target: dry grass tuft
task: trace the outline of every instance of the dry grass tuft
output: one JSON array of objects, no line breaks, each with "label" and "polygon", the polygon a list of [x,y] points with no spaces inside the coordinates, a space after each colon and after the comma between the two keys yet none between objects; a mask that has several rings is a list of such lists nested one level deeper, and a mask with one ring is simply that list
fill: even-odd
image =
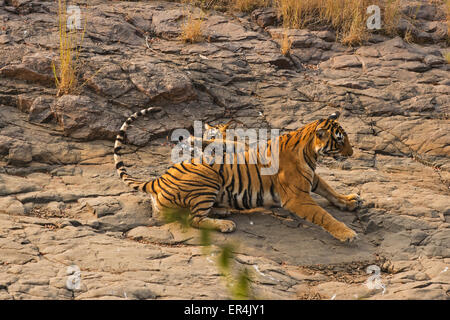
[{"label": "dry grass tuft", "polygon": [[275,5],[278,10],[279,14],[283,19],[284,27],[289,28],[293,28],[318,27],[326,25],[330,25],[337,31],[338,39],[342,42],[349,45],[361,43],[369,37],[369,32],[366,26],[367,15],[366,10],[369,5],[376,4],[380,5],[379,1],[367,0],[305,0],[301,1],[297,0],[275,0]]},{"label": "dry grass tuft", "polygon": [[201,42],[205,39],[204,38],[202,30],[203,24],[203,18],[194,18],[193,13],[188,13],[186,21],[182,27],[182,31],[180,37],[180,38],[183,42],[190,43],[194,43]]},{"label": "dry grass tuft", "polygon": [[387,0],[385,4],[383,18],[383,26],[382,26],[386,34],[393,36],[393,35],[397,35],[397,28],[401,15],[400,8],[400,4],[401,0]]},{"label": "dry grass tuft", "polygon": [[[201,4],[202,8],[209,8],[217,6],[223,7],[244,12],[250,12],[255,9],[266,7],[272,7],[276,9],[280,18],[282,18],[284,28],[300,28],[321,29],[331,27],[336,30],[337,36],[337,40],[348,45],[352,45],[361,44],[369,38],[372,31],[367,29],[367,8],[371,5],[377,5],[381,10],[381,18],[382,30],[378,31],[391,36],[397,35],[397,27],[401,14],[400,5],[402,0],[185,0],[196,5]],[[440,1],[445,1],[448,8],[448,13],[449,29],[450,31],[450,0],[437,0]]]},{"label": "dry grass tuft", "polygon": [[415,39],[414,35],[410,29],[408,29],[405,33],[404,38],[403,36],[404,41],[410,44],[414,43]]},{"label": "dry grass tuft", "polygon": [[445,61],[446,59],[447,64],[450,64],[450,50],[448,53],[447,51],[444,55]]},{"label": "dry grass tuft", "polygon": [[59,38],[59,64],[57,68],[53,63],[53,70],[56,86],[58,90],[57,96],[73,93],[77,90],[78,86],[77,73],[78,75],[78,62],[79,54],[84,35],[85,28],[81,32],[75,29],[73,30],[68,30],[67,25],[68,16],[66,2],[65,0],[58,0]]},{"label": "dry grass tuft", "polygon": [[382,12],[382,32],[391,35],[395,35],[400,15],[400,0],[388,0],[384,1],[378,0],[274,0],[274,5],[283,21],[285,28],[319,28],[330,26],[337,31],[337,39],[341,42],[348,45],[360,44],[369,38],[371,32],[367,27],[367,8],[371,5],[378,5]]},{"label": "dry grass tuft", "polygon": [[281,53],[285,56],[289,56],[292,44],[292,41],[287,34],[287,32],[285,31],[281,40],[281,44],[280,45],[281,49]]},{"label": "dry grass tuft", "polygon": [[231,9],[234,9],[243,12],[250,12],[258,8],[261,8],[269,6],[271,2],[268,0],[230,0]]},{"label": "dry grass tuft", "polygon": [[363,14],[357,10],[355,10],[351,22],[348,27],[346,26],[342,31],[342,33],[339,38],[343,44],[348,45],[354,45],[356,44],[360,45],[369,38],[369,33],[365,24],[366,20]]}]

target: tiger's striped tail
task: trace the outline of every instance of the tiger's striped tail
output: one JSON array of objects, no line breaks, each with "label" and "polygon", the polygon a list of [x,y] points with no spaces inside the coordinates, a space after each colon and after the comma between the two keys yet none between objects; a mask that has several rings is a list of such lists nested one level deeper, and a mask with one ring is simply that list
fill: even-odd
[{"label": "tiger's striped tail", "polygon": [[162,108],[155,107],[151,107],[146,109],[143,109],[131,115],[123,124],[120,129],[119,133],[116,137],[114,148],[114,159],[115,165],[117,172],[122,180],[129,186],[136,190],[144,191],[143,189],[145,182],[136,179],[128,174],[127,174],[125,166],[123,162],[119,153],[122,148],[126,131],[130,124],[135,121],[138,117],[153,113],[160,112]]}]

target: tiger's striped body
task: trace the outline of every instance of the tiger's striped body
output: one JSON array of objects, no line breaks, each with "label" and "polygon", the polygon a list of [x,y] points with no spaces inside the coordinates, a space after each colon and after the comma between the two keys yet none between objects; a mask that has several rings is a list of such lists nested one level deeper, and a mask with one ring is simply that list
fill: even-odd
[{"label": "tiger's striped body", "polygon": [[[336,115],[310,123],[304,127],[281,136],[278,145],[269,139],[267,146],[267,154],[256,154],[258,162],[249,160],[256,155],[247,150],[241,155],[234,154],[231,163],[213,163],[209,165],[205,163],[184,162],[173,165],[167,172],[157,179],[148,181],[139,181],[128,175],[119,154],[125,132],[129,124],[139,116],[158,110],[150,107],[133,115],[124,123],[116,140],[114,154],[117,171],[126,184],[134,188],[151,194],[155,213],[173,209],[188,209],[191,214],[191,224],[196,227],[208,227],[224,232],[233,231],[236,227],[233,221],[211,218],[212,214],[226,215],[230,213],[230,209],[242,210],[258,207],[282,207],[322,227],[341,241],[350,240],[356,236],[355,232],[337,220],[315,203],[310,193],[315,192],[323,196],[342,209],[355,210],[359,203],[358,195],[340,195],[328,186],[315,172],[316,162],[319,156],[340,154],[348,157],[353,153],[346,134],[336,121]],[[271,175],[261,175],[261,169],[266,166],[261,163],[259,156],[272,156],[272,143],[279,149],[279,171]],[[241,156],[245,161],[237,163],[237,156]]]}]

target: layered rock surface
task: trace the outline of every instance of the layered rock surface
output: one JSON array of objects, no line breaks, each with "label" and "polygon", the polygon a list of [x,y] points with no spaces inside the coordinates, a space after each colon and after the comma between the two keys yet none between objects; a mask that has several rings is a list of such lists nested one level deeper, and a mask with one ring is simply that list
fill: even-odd
[{"label": "layered rock surface", "polygon": [[[85,83],[78,93],[57,98],[53,82],[52,63],[58,61],[57,9],[51,1],[0,1],[0,45],[0,299],[171,299],[175,298],[220,299],[230,297],[215,261],[220,244],[235,243],[237,264],[249,268],[255,297],[273,299],[448,299],[450,290],[450,247],[449,146],[450,68],[443,56],[447,50],[439,38],[440,16],[428,7],[421,9],[417,28],[430,34],[428,44],[408,44],[401,38],[374,37],[373,41],[357,48],[342,47],[330,31],[290,30],[293,47],[289,58],[280,53],[279,37],[283,30],[273,25],[275,18],[264,18],[258,12],[250,16],[232,16],[211,11],[204,19],[205,43],[183,44],[178,38],[187,9],[178,4],[162,2],[91,2],[80,6],[87,26],[80,54],[80,80]],[[166,224],[153,217],[149,196],[129,190],[116,176],[112,153],[114,137],[127,115],[151,105],[162,107],[163,112],[139,121],[127,133],[129,144],[124,156],[129,172],[138,177],[158,177],[170,164],[170,148],[166,138],[175,128],[191,128],[196,119],[220,124],[232,118],[242,121],[249,128],[277,128],[290,131],[340,109],[342,116],[340,122],[349,135],[355,155],[342,164],[326,159],[318,166],[318,173],[341,193],[359,192],[365,203],[357,213],[342,212],[316,196],[321,206],[359,233],[359,240],[351,244],[340,243],[321,229],[282,210],[231,216],[239,228],[232,234],[214,234],[211,254],[204,255],[197,230],[182,230],[176,223]],[[81,286],[74,291],[67,288],[68,268],[75,264],[81,271]],[[370,289],[366,267],[378,265],[383,286]]]}]

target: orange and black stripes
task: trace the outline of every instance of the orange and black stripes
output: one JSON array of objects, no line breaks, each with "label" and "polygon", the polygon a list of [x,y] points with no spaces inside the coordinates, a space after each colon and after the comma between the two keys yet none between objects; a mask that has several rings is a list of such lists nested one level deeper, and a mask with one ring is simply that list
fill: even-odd
[{"label": "orange and black stripes", "polygon": [[[213,207],[226,207],[239,210],[265,207],[282,206],[306,219],[322,226],[341,240],[340,234],[352,234],[346,230],[333,233],[332,228],[342,229],[342,226],[317,205],[309,195],[312,190],[329,197],[336,203],[340,203],[335,193],[315,174],[316,164],[319,156],[340,154],[347,156],[353,154],[347,135],[336,121],[339,116],[338,112],[328,118],[315,121],[299,129],[285,134],[256,149],[245,145],[241,152],[229,154],[225,152],[221,162],[216,164],[212,159],[203,158],[200,164],[192,160],[175,164],[169,168],[165,174],[155,180],[141,181],[128,175],[119,154],[128,126],[140,116],[159,111],[159,108],[148,108],[135,113],[127,119],[120,129],[114,148],[114,156],[116,169],[121,179],[133,189],[151,193],[155,210],[164,210],[170,208],[187,208],[190,212],[193,225],[200,227],[204,223],[224,232],[232,230],[230,223],[220,222],[220,219],[211,219],[207,217]],[[202,144],[203,148],[214,142],[224,150],[227,143],[234,143],[234,147],[241,146],[239,142],[228,141],[224,134],[222,139],[211,139]],[[273,161],[278,161],[278,171],[264,175],[263,169],[271,168]],[[224,132],[230,123],[216,127],[219,132]]]},{"label": "orange and black stripes", "polygon": [[123,162],[119,153],[122,148],[122,146],[128,126],[139,117],[144,115],[154,113],[162,110],[158,108],[151,107],[146,109],[141,110],[133,114],[124,122],[119,131],[119,133],[116,137],[114,148],[114,156],[115,166],[118,173],[121,179],[128,185],[137,191],[141,186],[141,190],[145,183],[134,178],[127,174],[125,166]]}]

